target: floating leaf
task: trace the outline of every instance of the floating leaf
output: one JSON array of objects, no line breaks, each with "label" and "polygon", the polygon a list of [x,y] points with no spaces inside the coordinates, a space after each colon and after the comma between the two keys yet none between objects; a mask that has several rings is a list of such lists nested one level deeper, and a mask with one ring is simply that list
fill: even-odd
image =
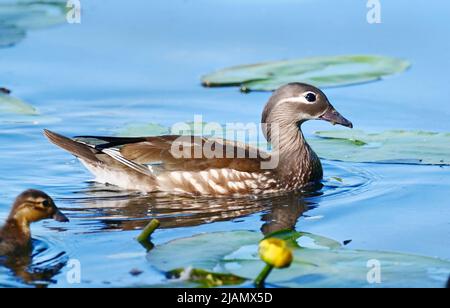
[{"label": "floating leaf", "polygon": [[368,133],[358,130],[337,130],[335,131],[322,131],[315,134],[320,138],[313,138],[308,140],[313,149],[324,159],[358,162],[397,163],[419,164],[450,165],[450,133],[425,132],[421,131],[405,131],[399,130],[387,131],[380,133]]},{"label": "floating leaf", "polygon": [[[450,262],[432,258],[396,253],[343,249],[334,250],[300,249],[294,250],[294,261],[288,270],[274,271],[268,279],[268,283],[284,287],[368,287],[372,286],[387,287],[443,287],[446,279],[450,272]],[[226,260],[220,262],[222,268],[231,273],[238,273],[243,277],[255,277],[261,269],[260,261],[254,259],[252,255],[242,256],[239,260]],[[371,268],[368,260],[379,261],[381,273],[381,284],[368,284],[367,275]]]},{"label": "floating leaf", "polygon": [[338,242],[328,238],[313,234],[304,232],[299,232],[289,229],[284,230],[280,230],[266,235],[265,238],[278,238],[284,240],[289,243],[293,246],[298,247],[302,246],[305,247],[305,242],[303,242],[304,239],[309,240],[310,243],[314,243],[316,247],[321,247],[331,249],[341,248],[341,244]]},{"label": "floating leaf", "polygon": [[[209,271],[213,271],[218,261],[230,253],[237,250],[247,243],[253,243],[256,245],[262,238],[260,234],[256,232],[240,231],[225,233],[209,233],[198,236],[194,236],[190,238],[175,240],[164,245],[157,246],[147,255],[147,259],[155,266],[164,271],[168,272],[174,269],[191,267],[198,268]],[[201,255],[207,252],[208,257],[204,259]],[[177,255],[183,255],[179,258],[173,258]],[[221,234],[224,237],[220,238]]]},{"label": "floating leaf", "polygon": [[66,22],[66,1],[20,1],[4,3],[0,4],[0,47],[7,47],[15,45],[25,37],[28,30],[38,29],[52,26]]},{"label": "floating leaf", "polygon": [[[317,241],[318,236],[305,233],[299,239],[309,237],[315,244],[314,248],[301,246],[293,248],[294,260],[290,267],[284,270],[274,270],[268,279],[268,283],[278,286],[287,287],[366,287],[370,286],[391,287],[443,287],[450,272],[450,262],[433,258],[396,253],[358,250],[350,250],[342,247],[330,248],[322,244],[336,242],[332,239]],[[151,264],[164,271],[169,271],[175,268],[187,268],[191,266],[216,273],[231,274],[251,280],[255,278],[264,266],[258,255],[258,242],[264,237],[259,233],[247,231],[232,231],[226,232],[208,233],[172,241],[155,248],[147,257]],[[382,277],[381,284],[373,285],[367,282],[368,260],[380,261]],[[173,258],[181,253],[182,258]]]},{"label": "floating leaf", "polygon": [[206,75],[202,77],[202,84],[207,87],[228,86],[240,86],[242,91],[248,91],[252,90],[263,91],[272,91],[285,84],[292,82],[302,82],[311,84],[320,87],[331,87],[342,86],[373,81],[378,80],[386,76],[402,72],[406,70],[411,65],[407,61],[388,57],[365,55],[348,55],[344,56],[314,57],[282,61],[269,62],[237,66],[223,69]]},{"label": "floating leaf", "polygon": [[0,19],[4,25],[13,25],[23,29],[27,29],[27,30],[43,28],[59,24],[66,22],[66,1],[18,1],[16,2],[12,2],[0,4]]},{"label": "floating leaf", "polygon": [[25,115],[37,115],[38,113],[36,109],[32,106],[26,103],[19,99],[4,93],[0,93],[0,113],[15,113]]}]

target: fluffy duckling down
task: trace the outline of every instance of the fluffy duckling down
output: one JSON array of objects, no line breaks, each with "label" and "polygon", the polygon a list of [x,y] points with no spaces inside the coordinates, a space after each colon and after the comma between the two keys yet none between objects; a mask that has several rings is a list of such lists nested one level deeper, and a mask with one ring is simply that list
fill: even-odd
[{"label": "fluffy duckling down", "polygon": [[0,230],[0,255],[6,255],[15,254],[28,251],[31,247],[31,235],[30,224],[39,221],[46,219],[54,219],[60,222],[69,222],[68,218],[57,208],[52,198],[42,191],[30,189],[23,192],[17,197],[13,205],[10,213],[4,225]]}]

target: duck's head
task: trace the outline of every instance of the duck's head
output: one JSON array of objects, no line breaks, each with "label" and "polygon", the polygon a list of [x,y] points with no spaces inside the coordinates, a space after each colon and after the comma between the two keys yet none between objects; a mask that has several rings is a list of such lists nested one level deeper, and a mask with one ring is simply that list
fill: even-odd
[{"label": "duck's head", "polygon": [[69,222],[68,218],[57,208],[52,198],[43,192],[42,191],[30,189],[22,193],[17,197],[11,210],[10,219],[12,219],[30,224],[30,223],[46,219],[53,219],[59,222]]},{"label": "duck's head", "polygon": [[298,126],[308,120],[324,120],[335,124],[339,124],[351,128],[353,127],[352,123],[341,115],[331,104],[325,94],[319,89],[311,85],[300,83],[289,83],[277,89],[270,98],[264,109],[262,116],[262,123],[270,125],[276,124],[282,127],[289,126]]}]

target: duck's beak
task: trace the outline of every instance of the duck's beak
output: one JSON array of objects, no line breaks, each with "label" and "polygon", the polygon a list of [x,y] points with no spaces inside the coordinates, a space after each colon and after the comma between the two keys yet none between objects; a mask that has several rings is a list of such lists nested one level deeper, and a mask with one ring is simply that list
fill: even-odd
[{"label": "duck's beak", "polygon": [[53,216],[53,219],[59,222],[69,222],[69,220],[58,208]]},{"label": "duck's beak", "polygon": [[341,115],[338,111],[336,111],[334,107],[330,105],[326,111],[325,112],[325,113],[320,116],[319,115],[319,119],[327,121],[332,123],[333,125],[338,124],[342,125],[346,127],[353,128],[353,124],[348,120]]}]

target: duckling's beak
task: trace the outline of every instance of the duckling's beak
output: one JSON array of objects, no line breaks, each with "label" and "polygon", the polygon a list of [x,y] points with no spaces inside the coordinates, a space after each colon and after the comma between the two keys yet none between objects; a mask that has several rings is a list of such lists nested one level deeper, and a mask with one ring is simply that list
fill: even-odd
[{"label": "duckling's beak", "polygon": [[60,222],[69,222],[69,220],[60,210],[56,210],[56,211],[52,218],[57,221]]},{"label": "duckling's beak", "polygon": [[334,107],[330,105],[326,111],[325,112],[325,113],[318,117],[321,119],[332,123],[333,125],[338,124],[342,125],[346,127],[353,128],[353,124],[348,120],[341,115]]}]

